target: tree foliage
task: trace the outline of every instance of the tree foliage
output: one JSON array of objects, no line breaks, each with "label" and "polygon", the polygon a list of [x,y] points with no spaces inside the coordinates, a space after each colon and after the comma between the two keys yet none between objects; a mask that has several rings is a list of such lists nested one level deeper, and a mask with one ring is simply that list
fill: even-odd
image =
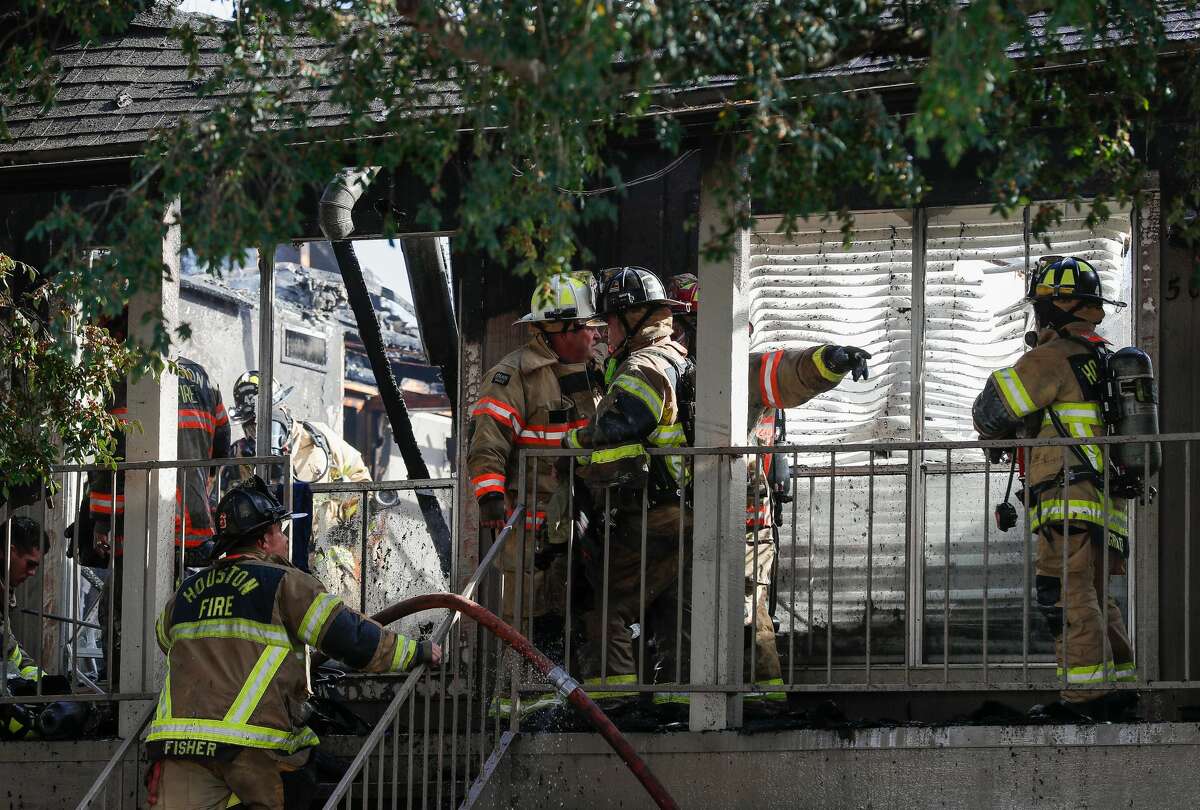
[{"label": "tree foliage", "polygon": [[98,464],[114,461],[116,419],[104,409],[115,380],[122,379],[135,365],[134,353],[102,328],[81,323],[68,291],[53,281],[40,281],[34,269],[0,252],[0,340],[5,366],[0,372],[0,468],[5,472],[0,484],[0,505],[7,503],[22,485],[52,480],[50,465],[59,458],[78,460],[93,458]]},{"label": "tree foliage", "polygon": [[[975,171],[999,211],[1009,214],[1036,200],[1092,201],[1097,218],[1112,204],[1138,200],[1156,139],[1192,156],[1180,168],[1195,173],[1200,162],[1193,101],[1197,77],[1192,43],[1167,40],[1165,14],[1192,5],[1135,0],[1032,2],[1021,0],[554,0],[526,4],[495,0],[241,0],[231,21],[180,18],[174,32],[211,111],[179,120],[157,132],[134,164],[135,182],[106,202],[103,215],[64,206],[39,227],[61,247],[45,271],[65,279],[80,277],[79,251],[93,243],[112,245],[99,285],[64,283],[78,294],[84,315],[112,311],[162,273],[161,241],[166,201],[182,199],[182,240],[213,268],[250,246],[286,241],[300,231],[303,201],[345,165],[407,166],[430,190],[416,217],[429,228],[453,224],[462,239],[518,272],[544,273],[583,263],[575,232],[592,219],[612,215],[614,196],[577,192],[626,182],[617,166],[622,142],[652,142],[674,155],[695,139],[717,144],[725,160],[726,236],[746,224],[749,195],[784,216],[784,228],[809,214],[845,211],[848,189],[888,206],[916,205],[932,190],[924,167],[937,161]],[[19,0],[35,19],[29,30],[57,32],[55,43],[121,30],[145,2],[130,0],[83,3]],[[52,97],[55,65],[43,37],[7,53],[0,87]],[[1186,237],[1194,226],[1184,213],[1199,201],[1179,198],[1169,213]],[[450,178],[458,187],[452,224],[438,219]],[[1055,206],[1037,206],[1034,227],[1045,228],[1059,216]],[[1182,125],[1163,135],[1158,122],[1175,120]],[[169,338],[161,329],[154,349],[165,350]]]}]

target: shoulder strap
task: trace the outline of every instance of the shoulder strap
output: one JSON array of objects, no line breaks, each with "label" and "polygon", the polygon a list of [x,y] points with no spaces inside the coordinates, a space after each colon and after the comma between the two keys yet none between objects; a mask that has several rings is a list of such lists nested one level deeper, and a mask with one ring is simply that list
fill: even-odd
[{"label": "shoulder strap", "polygon": [[301,421],[301,425],[306,431],[317,448],[324,452],[326,459],[325,468],[322,473],[313,480],[318,482],[329,470],[332,464],[332,455],[330,445],[323,434],[306,421]]}]

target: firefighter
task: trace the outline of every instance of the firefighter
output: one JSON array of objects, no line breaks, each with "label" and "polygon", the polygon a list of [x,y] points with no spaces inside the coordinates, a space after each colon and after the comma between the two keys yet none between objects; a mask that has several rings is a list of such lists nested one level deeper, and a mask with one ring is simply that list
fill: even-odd
[{"label": "firefighter", "polygon": [[[523,347],[509,354],[486,373],[479,398],[472,411],[467,467],[479,508],[481,529],[502,529],[515,504],[526,502],[536,485],[537,505],[529,501],[522,542],[510,542],[502,554],[504,618],[511,622],[518,615],[532,622],[534,643],[552,658],[561,661],[566,587],[565,543],[549,544],[545,524],[547,506],[558,488],[552,459],[544,459],[536,466],[537,481],[527,480],[527,492],[519,493],[518,452],[523,448],[558,447],[567,431],[587,423],[603,390],[602,372],[592,355],[601,322],[596,316],[591,280],[578,274],[558,274],[539,284],[532,295],[530,312],[516,322],[528,326],[530,339]],[[521,586],[522,606],[516,611],[517,571],[527,571]],[[525,470],[532,477],[535,467],[531,462]]]},{"label": "firefighter", "polygon": [[[229,458],[230,453],[230,433],[229,420],[218,387],[211,382],[204,368],[191,360],[180,358],[175,364],[178,384],[177,457],[181,460]],[[175,543],[186,547],[186,561],[189,566],[206,564],[214,531],[210,507],[208,470],[201,466],[179,471],[176,496],[178,508],[175,518]],[[91,478],[89,498],[94,544],[106,557],[115,552],[119,559],[124,509],[124,475],[102,473]],[[123,424],[127,423],[126,387],[121,384],[116,387],[111,413]],[[125,453],[124,430],[117,435],[116,456],[123,458]]]},{"label": "firefighter", "polygon": [[296,772],[295,787],[304,789],[305,767],[318,737],[304,724],[308,685],[308,645],[363,672],[405,672],[422,663],[438,666],[442,654],[440,646],[393,633],[329,595],[317,579],[293,567],[286,558],[289,544],[281,523],[294,516],[271,493],[265,481],[255,475],[226,494],[217,507],[216,555],[224,555],[210,567],[185,579],[156,622],[158,644],[167,657],[167,675],[147,738],[149,752],[158,769],[157,806],[161,810],[197,810],[224,806],[233,794],[246,806],[265,809],[284,808],[285,783],[294,779],[283,775]]},{"label": "firefighter", "polygon": [[[0,582],[0,595],[8,604],[9,615],[15,609],[14,590],[35,575],[49,547],[49,536],[29,518],[19,516],[11,518],[9,524],[0,524],[0,575],[4,570],[7,555],[8,577],[7,583]],[[0,625],[0,670],[4,671],[0,683],[0,696],[34,694],[37,682],[42,679],[44,674],[35,659],[22,648],[8,622]],[[0,705],[0,740],[23,739],[34,731],[35,724],[33,708],[16,704]],[[6,539],[11,532],[11,545],[6,555],[4,551]],[[0,619],[5,615],[0,607]]]},{"label": "firefighter", "polygon": [[688,446],[694,403],[694,372],[684,348],[672,340],[671,302],[657,276],[642,267],[617,267],[603,272],[598,296],[599,308],[607,323],[610,355],[605,375],[608,387],[590,424],[570,430],[562,443],[568,448],[593,450],[583,469],[604,522],[582,549],[587,576],[596,595],[587,628],[589,654],[583,668],[590,696],[618,708],[633,702],[636,693],[624,687],[637,682],[638,662],[632,628],[641,621],[642,593],[645,597],[645,625],[639,631],[655,639],[662,654],[658,671],[645,670],[646,679],[664,683],[687,680],[691,597],[678,581],[680,534],[684,536],[685,561],[690,558],[690,521],[681,513],[680,502],[690,497],[690,468],[681,455],[649,456],[645,449]]},{"label": "firefighter", "polygon": [[[1125,573],[1129,533],[1125,499],[1104,492],[1104,457],[1098,445],[1082,445],[1065,453],[1062,447],[1034,447],[1025,467],[1030,527],[1037,536],[1035,599],[1055,638],[1059,677],[1073,685],[1102,687],[1112,682],[1135,681],[1135,665],[1129,638],[1118,606],[1107,585],[1108,576]],[[1029,280],[1027,298],[1032,304],[1038,331],[1026,336],[1032,347],[1011,367],[994,371],[973,404],[973,421],[981,439],[1104,435],[1100,380],[1106,342],[1094,332],[1104,317],[1104,303],[1123,308],[1126,304],[1104,298],[1099,274],[1091,264],[1079,257],[1042,258]],[[1059,706],[1085,713],[1103,713],[1109,692],[1099,689],[1063,689]],[[1108,529],[1108,570],[1103,570],[1105,521]],[[1066,637],[1062,638],[1064,608],[1066,612]],[[1101,604],[1101,592],[1108,592],[1107,604]]]},{"label": "firefighter", "polygon": [[[101,595],[100,612],[104,649],[111,652],[105,663],[109,679],[114,685],[119,670],[120,630],[120,589],[122,562],[125,474],[101,472],[89,476],[89,514],[93,527],[93,545],[97,555],[114,562],[105,586],[116,590],[113,598],[107,591]],[[230,425],[220,392],[203,367],[190,360],[181,357],[174,365],[177,376],[177,458],[181,460],[229,458],[230,453]],[[184,547],[185,568],[202,567],[208,563],[215,531],[211,512],[209,470],[203,467],[190,467],[177,470],[175,530],[175,548]],[[123,381],[115,387],[111,412],[122,425],[127,424],[126,385]],[[125,457],[125,433],[123,429],[116,436],[115,457]],[[123,339],[123,325],[109,325],[116,338]],[[110,603],[114,614],[109,617]]]},{"label": "firefighter", "polygon": [[[357,482],[371,481],[371,477],[359,451],[347,442],[330,426],[322,422],[295,419],[283,400],[291,393],[292,387],[280,389],[277,384],[272,400],[271,446],[269,455],[290,455],[293,481],[302,483]],[[360,598],[363,572],[354,549],[358,546],[358,534],[347,526],[359,510],[359,497],[351,495],[330,495],[314,505],[313,535],[317,540],[306,557],[301,549],[299,559],[302,563],[306,560],[309,567],[327,587],[347,600]],[[238,457],[256,456],[257,404],[259,392],[259,375],[257,370],[247,370],[234,384],[232,419],[241,425],[243,436],[234,445],[234,455]],[[249,467],[241,467],[239,476],[244,479],[253,472]]]},{"label": "firefighter", "polygon": [[[359,451],[347,442],[329,425],[318,421],[296,420],[282,400],[292,391],[290,387],[272,397],[272,455],[290,454],[294,480],[309,483],[325,483],[339,481],[361,482],[372,480]],[[236,456],[255,456],[257,405],[259,378],[257,370],[249,370],[238,377],[233,390],[234,406],[231,417],[242,426],[243,437],[235,443]]]},{"label": "firefighter", "polygon": [[[777,532],[782,520],[781,499],[789,497],[791,472],[784,458],[765,453],[751,458],[747,471],[746,538],[745,677],[761,687],[781,686],[783,681],[770,600],[778,549]],[[802,349],[752,353],[749,361],[748,406],[748,437],[758,446],[774,446],[784,426],[784,409],[798,407],[812,398],[837,386],[847,372],[856,380],[867,378],[869,353],[857,347],[824,345]],[[674,325],[673,338],[685,345],[695,361],[696,327],[700,298],[698,277],[689,273],[672,276],[667,293],[673,300]],[[778,690],[749,693],[746,702],[783,707],[786,695]]]}]

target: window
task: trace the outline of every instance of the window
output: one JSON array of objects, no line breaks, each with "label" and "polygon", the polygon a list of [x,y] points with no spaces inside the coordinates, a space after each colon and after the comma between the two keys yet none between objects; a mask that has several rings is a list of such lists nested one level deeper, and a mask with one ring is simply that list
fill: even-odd
[{"label": "window", "polygon": [[[1023,299],[1027,264],[1048,253],[1082,256],[1098,267],[1108,296],[1132,300],[1132,221],[1128,211],[1117,212],[1095,230],[1088,230],[1083,213],[1070,211],[1046,236],[1049,246],[1030,236],[1022,220],[1003,220],[983,205],[933,209],[857,212],[853,240],[847,246],[836,222],[807,221],[791,237],[775,233],[779,219],[762,217],[754,223],[748,284],[753,351],[827,344],[855,344],[873,353],[870,380],[843,383],[833,391],[787,412],[787,439],[790,444],[815,445],[923,440],[975,440],[970,407],[991,371],[1013,363],[1025,349],[1024,334],[1033,327]],[[830,453],[801,454],[796,460],[796,501],[786,505],[776,580],[782,653],[796,664],[824,665],[827,643],[835,661],[862,660],[869,618],[872,662],[903,661],[940,665],[947,639],[952,663],[981,661],[986,584],[988,659],[1019,659],[1025,632],[1037,661],[1052,657],[1052,639],[1038,616],[1026,586],[1024,530],[999,533],[983,510],[985,478],[990,506],[1004,499],[1009,469],[985,469],[980,451],[962,450],[910,459],[907,452],[839,453],[831,498]],[[1131,343],[1133,307],[1109,312],[1099,332],[1117,346]],[[1128,586],[1119,578],[1112,583],[1115,597],[1124,601]],[[874,484],[863,474],[874,465]],[[906,584],[919,601],[906,600]]]},{"label": "window", "polygon": [[285,327],[282,360],[287,363],[320,370],[324,370],[327,360],[327,340],[325,336],[306,332],[290,327]]}]

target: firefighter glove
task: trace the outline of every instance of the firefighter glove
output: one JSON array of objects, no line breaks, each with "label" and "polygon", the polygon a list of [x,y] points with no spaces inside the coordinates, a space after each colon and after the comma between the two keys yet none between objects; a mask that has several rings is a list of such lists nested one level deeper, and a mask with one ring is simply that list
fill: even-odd
[{"label": "firefighter glove", "polygon": [[443,653],[442,647],[430,640],[419,641],[417,652],[411,667],[414,668],[422,663],[432,668],[441,666]]},{"label": "firefighter glove", "polygon": [[504,496],[499,493],[489,493],[479,500],[480,527],[499,529],[503,527],[506,520]]},{"label": "firefighter glove", "polygon": [[827,367],[835,373],[840,374],[851,373],[854,381],[869,378],[869,370],[866,362],[872,355],[863,349],[851,346],[831,346],[824,357]]}]

